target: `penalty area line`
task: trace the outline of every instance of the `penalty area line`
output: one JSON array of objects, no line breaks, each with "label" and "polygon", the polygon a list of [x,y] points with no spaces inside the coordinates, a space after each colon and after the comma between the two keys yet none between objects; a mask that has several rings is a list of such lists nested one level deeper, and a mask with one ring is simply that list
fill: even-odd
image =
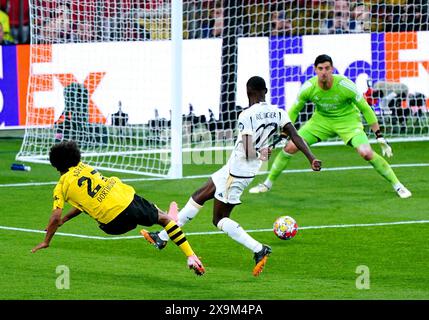
[{"label": "penalty area line", "polygon": [[[413,221],[407,221],[385,222],[376,223],[356,224],[340,224],[332,225],[310,226],[299,227],[298,230],[324,229],[329,228],[346,228],[367,227],[390,226],[395,225],[418,224],[422,224],[429,223],[429,220],[417,220]],[[132,239],[143,238],[140,235],[136,236],[116,236],[112,237],[102,236],[91,236],[78,234],[57,232],[54,234],[58,236],[63,236],[80,238],[102,240],[117,240]],[[41,230],[21,228],[4,226],[0,226],[0,229],[4,230],[24,232],[33,233],[46,233],[45,231]],[[207,232],[190,232],[186,233],[187,236],[200,235],[205,235],[222,234],[225,232],[219,231],[209,231]],[[272,229],[256,229],[254,230],[245,230],[249,233],[264,232],[272,232]]]},{"label": "penalty area line", "polygon": [[[56,185],[59,181],[52,181],[48,182],[32,182],[18,183],[0,184],[0,188],[19,187],[36,187],[41,186]],[[360,170],[364,170],[373,169],[373,166],[347,166],[343,167],[332,167],[324,168],[319,172],[334,171],[343,171]],[[178,180],[176,179],[169,179],[164,177],[162,178],[126,178],[120,179],[124,182],[134,182],[155,181]],[[411,163],[409,164],[389,164],[393,168],[398,168],[421,167],[428,167],[429,163]],[[304,173],[313,172],[313,169],[289,169],[281,172],[284,174],[300,173]],[[211,174],[205,174],[201,175],[184,176],[180,180],[187,179],[198,179],[207,178],[211,176]],[[259,171],[256,176],[265,175],[270,171]]]}]

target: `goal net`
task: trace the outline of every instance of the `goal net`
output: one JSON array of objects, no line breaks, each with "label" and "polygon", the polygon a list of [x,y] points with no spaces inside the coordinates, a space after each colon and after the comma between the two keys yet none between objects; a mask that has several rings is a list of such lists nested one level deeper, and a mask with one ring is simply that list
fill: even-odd
[{"label": "goal net", "polygon": [[[26,161],[45,162],[52,143],[65,139],[74,139],[80,144],[84,160],[100,168],[156,176],[182,176],[171,174],[172,163],[187,164],[219,164],[225,161],[227,154],[218,155],[217,151],[230,149],[235,141],[238,113],[248,105],[245,84],[252,75],[263,76],[268,86],[267,100],[283,109],[290,108],[304,82],[314,75],[313,63],[316,56],[325,52],[333,58],[335,70],[351,79],[376,112],[386,137],[392,140],[409,140],[428,139],[429,57],[428,4],[406,1],[334,1],[185,0],[181,1],[157,0],[31,0],[31,68],[28,92],[26,133],[18,159]],[[300,114],[296,126],[302,125],[312,114],[313,106],[309,103]],[[183,40],[178,43],[172,36],[178,29]],[[181,23],[171,24],[178,13]],[[172,82],[177,90],[175,96],[172,92]],[[179,149],[173,144],[180,140]],[[182,68],[173,69],[178,62]]]},{"label": "goal net", "polygon": [[168,1],[148,1],[128,0],[124,1],[86,0],[30,0],[31,26],[31,68],[28,91],[26,132],[18,160],[47,163],[50,146],[57,142],[71,139],[77,141],[81,149],[83,160],[97,167],[122,172],[139,173],[151,176],[167,176],[171,165],[171,110],[170,69],[171,7]]}]

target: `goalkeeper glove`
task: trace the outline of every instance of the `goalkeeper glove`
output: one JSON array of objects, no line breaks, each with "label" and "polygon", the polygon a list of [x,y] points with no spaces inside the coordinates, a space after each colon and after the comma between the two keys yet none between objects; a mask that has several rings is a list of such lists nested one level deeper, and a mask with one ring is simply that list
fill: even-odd
[{"label": "goalkeeper glove", "polygon": [[391,157],[393,156],[393,152],[391,147],[390,145],[380,132],[380,130],[375,131],[377,143],[378,142],[379,143],[382,151],[382,155],[384,156]]}]

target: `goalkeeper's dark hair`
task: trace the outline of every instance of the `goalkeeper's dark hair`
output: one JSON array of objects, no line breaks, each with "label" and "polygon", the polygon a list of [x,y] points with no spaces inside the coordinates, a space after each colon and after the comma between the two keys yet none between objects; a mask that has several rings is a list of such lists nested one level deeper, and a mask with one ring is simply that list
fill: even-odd
[{"label": "goalkeeper's dark hair", "polygon": [[79,148],[76,142],[72,140],[68,141],[63,141],[51,147],[49,154],[49,158],[51,165],[61,172],[66,172],[70,167],[77,166],[81,159],[81,153]]},{"label": "goalkeeper's dark hair", "polygon": [[318,56],[317,56],[314,63],[314,67],[317,67],[318,64],[326,62],[330,62],[331,66],[333,66],[333,62],[331,57],[329,55],[323,54]]},{"label": "goalkeeper's dark hair", "polygon": [[265,80],[261,77],[257,76],[252,76],[247,82],[247,88],[248,90],[257,92],[258,91],[267,91]]}]

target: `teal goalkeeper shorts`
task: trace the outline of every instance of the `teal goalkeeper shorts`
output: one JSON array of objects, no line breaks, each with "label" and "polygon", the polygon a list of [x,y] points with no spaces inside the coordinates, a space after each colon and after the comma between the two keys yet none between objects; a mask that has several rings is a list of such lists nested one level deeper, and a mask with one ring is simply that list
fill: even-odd
[{"label": "teal goalkeeper shorts", "polygon": [[310,145],[321,141],[325,141],[331,138],[339,137],[346,145],[350,145],[355,148],[363,144],[369,144],[368,137],[364,131],[362,123],[359,116],[355,117],[341,118],[342,119],[328,118],[324,117],[318,114],[314,114],[298,131],[299,135]]}]

